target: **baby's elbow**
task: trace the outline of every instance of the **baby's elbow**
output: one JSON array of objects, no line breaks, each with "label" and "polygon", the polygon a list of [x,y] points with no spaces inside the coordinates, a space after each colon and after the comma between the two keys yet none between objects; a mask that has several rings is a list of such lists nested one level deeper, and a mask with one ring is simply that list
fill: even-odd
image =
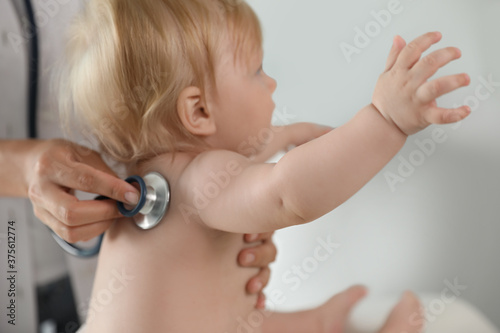
[{"label": "baby's elbow", "polygon": [[285,226],[292,226],[304,224],[311,221],[310,219],[307,219],[306,215],[298,206],[293,203],[293,200],[289,200],[285,197],[280,197],[279,202],[279,206],[283,220]]},{"label": "baby's elbow", "polygon": [[311,221],[312,220],[307,218],[307,210],[301,206],[301,200],[293,195],[294,191],[290,191],[290,181],[280,173],[274,173],[275,177],[268,184],[269,187],[272,194],[273,200],[277,214],[277,224],[279,224],[277,229],[290,226],[300,225]]}]

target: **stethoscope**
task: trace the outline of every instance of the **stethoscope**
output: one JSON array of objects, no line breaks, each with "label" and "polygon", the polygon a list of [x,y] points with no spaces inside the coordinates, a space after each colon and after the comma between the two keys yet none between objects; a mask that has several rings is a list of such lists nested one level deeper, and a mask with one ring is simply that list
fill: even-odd
[{"label": "stethoscope", "polygon": [[[165,215],[169,207],[170,199],[170,187],[168,181],[160,174],[156,172],[151,172],[142,177],[135,175],[129,177],[125,180],[129,183],[138,183],[140,190],[139,202],[133,209],[127,209],[122,202],[117,202],[118,209],[123,216],[131,218],[138,227],[144,230],[148,230],[153,228],[158,225]],[[98,254],[101,246],[104,233],[97,237],[97,241],[95,245],[89,248],[83,248],[71,243],[67,242],[60,237],[51,229],[51,233],[56,242],[68,253],[75,256],[87,258]],[[110,198],[99,196],[93,200],[105,200]]]},{"label": "stethoscope", "polygon": [[[151,172],[142,177],[136,175],[126,178],[127,183],[138,183],[140,190],[140,195],[138,204],[133,208],[129,210],[121,202],[117,202],[120,213],[126,217],[130,217],[139,228],[146,230],[153,228],[161,221],[168,209],[170,200],[170,188],[168,182],[163,176],[156,172]],[[37,25],[34,16],[33,8],[30,0],[21,1],[11,1],[18,14],[19,19],[24,16],[29,23],[28,31],[24,31],[30,36],[27,45],[29,55],[28,62],[29,69],[28,88],[29,99],[28,104],[28,131],[29,137],[33,139],[37,138],[37,108],[39,65],[39,50]],[[49,228],[56,242],[67,252],[73,255],[81,257],[90,257],[94,256],[99,252],[104,233],[98,236],[96,244],[90,248],[83,248],[65,241]],[[95,200],[109,199],[99,195]],[[20,7],[24,4],[24,8]]]}]

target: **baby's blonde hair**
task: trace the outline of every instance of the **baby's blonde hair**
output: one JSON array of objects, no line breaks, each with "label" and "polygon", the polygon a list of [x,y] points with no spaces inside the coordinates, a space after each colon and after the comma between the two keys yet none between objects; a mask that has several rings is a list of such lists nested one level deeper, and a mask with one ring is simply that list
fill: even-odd
[{"label": "baby's blonde hair", "polygon": [[81,122],[77,125],[88,125],[90,131],[97,139],[102,151],[118,161],[128,163],[141,161],[166,152],[198,150],[203,146],[201,139],[193,135],[184,128],[177,114],[177,101],[182,90],[189,86],[198,86],[205,95],[207,86],[215,86],[215,69],[223,36],[228,36],[234,45],[236,54],[240,59],[262,45],[262,35],[259,21],[252,9],[242,0],[90,0],[85,10],[72,25],[67,48],[67,60],[61,84],[62,117],[71,108]]}]

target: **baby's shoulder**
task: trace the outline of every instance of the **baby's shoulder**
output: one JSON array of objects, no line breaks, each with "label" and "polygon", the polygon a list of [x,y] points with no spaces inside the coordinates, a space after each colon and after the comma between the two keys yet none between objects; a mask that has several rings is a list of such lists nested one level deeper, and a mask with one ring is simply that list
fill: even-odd
[{"label": "baby's shoulder", "polygon": [[215,171],[226,170],[228,171],[234,168],[242,168],[252,163],[247,157],[232,151],[226,150],[211,150],[201,153],[195,157],[189,165],[186,171],[199,172],[203,173],[207,171]]},{"label": "baby's shoulder", "polygon": [[240,174],[246,167],[252,163],[248,158],[238,153],[226,150],[211,150],[199,154],[187,165],[181,177],[184,185],[189,188],[197,187],[197,185],[202,185],[214,180],[214,177],[227,175],[231,177]]}]

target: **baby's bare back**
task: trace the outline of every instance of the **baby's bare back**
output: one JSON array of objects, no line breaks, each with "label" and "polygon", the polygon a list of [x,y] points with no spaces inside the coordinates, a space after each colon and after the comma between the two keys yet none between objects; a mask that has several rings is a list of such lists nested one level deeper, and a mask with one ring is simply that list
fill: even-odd
[{"label": "baby's bare back", "polygon": [[172,198],[169,210],[162,222],[152,230],[146,231],[141,230],[128,220],[117,221],[107,233],[101,251],[85,332],[200,332],[215,333],[236,331],[239,319],[246,318],[256,305],[256,296],[246,295],[245,284],[258,270],[243,268],[237,266],[237,254],[244,246],[242,235],[212,230],[192,216],[187,220],[179,208],[180,204],[193,200],[184,196],[189,190],[182,187],[190,183],[182,180],[182,174],[192,158],[178,154],[174,163],[168,158],[158,158],[140,170],[141,174],[151,171],[159,172],[170,181]]}]

